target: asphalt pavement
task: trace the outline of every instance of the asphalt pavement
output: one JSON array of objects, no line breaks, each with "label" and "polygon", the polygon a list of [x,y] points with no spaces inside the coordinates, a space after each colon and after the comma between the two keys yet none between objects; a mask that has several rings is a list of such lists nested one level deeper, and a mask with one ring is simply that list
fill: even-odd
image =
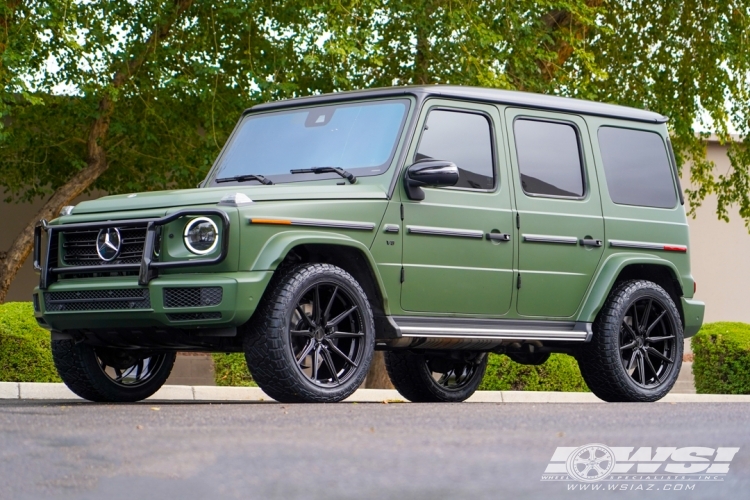
[{"label": "asphalt pavement", "polygon": [[[548,404],[492,403],[458,404],[350,403],[327,405],[292,405],[273,403],[180,403],[172,402],[108,405],[69,401],[40,401],[0,400],[0,499],[118,499],[155,498],[203,499],[226,498],[261,499],[386,499],[609,498],[746,498],[750,487],[750,403],[604,404]],[[596,442],[611,447],[705,447],[739,447],[725,474],[712,477],[664,475],[650,479],[586,482],[570,480],[542,480],[553,456],[558,447],[574,448]]]}]

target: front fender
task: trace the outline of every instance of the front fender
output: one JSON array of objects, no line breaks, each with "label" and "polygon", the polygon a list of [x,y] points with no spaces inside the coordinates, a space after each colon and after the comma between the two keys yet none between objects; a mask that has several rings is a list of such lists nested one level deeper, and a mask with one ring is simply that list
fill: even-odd
[{"label": "front fender", "polygon": [[684,289],[682,278],[676,266],[670,261],[653,255],[633,253],[618,253],[609,257],[603,264],[594,279],[583,305],[577,321],[593,322],[608,296],[617,278],[625,267],[635,264],[659,265],[670,269],[673,275]]},{"label": "front fender", "polygon": [[356,249],[367,259],[370,270],[376,281],[377,286],[384,302],[384,306],[387,310],[388,299],[383,281],[375,261],[371,254],[369,249],[364,243],[339,233],[316,231],[293,231],[281,231],[269,238],[258,254],[251,267],[251,271],[275,271],[279,265],[293,248],[302,245],[331,245],[344,246]]}]

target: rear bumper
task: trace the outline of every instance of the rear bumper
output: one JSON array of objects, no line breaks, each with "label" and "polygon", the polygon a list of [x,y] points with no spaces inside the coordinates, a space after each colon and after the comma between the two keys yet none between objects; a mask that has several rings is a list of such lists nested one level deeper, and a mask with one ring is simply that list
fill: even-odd
[{"label": "rear bumper", "polygon": [[[154,279],[146,286],[139,286],[137,278],[85,279],[64,280],[51,284],[47,290],[34,289],[35,316],[42,327],[57,331],[156,328],[170,327],[184,329],[216,328],[238,326],[244,323],[252,316],[273,273],[269,271],[231,273],[168,275]],[[196,293],[200,300],[174,307],[176,301],[165,303],[165,289]],[[207,305],[200,301],[202,288],[221,289],[220,294],[212,293],[212,300],[206,300]]]},{"label": "rear bumper", "polygon": [[705,303],[691,299],[687,299],[683,297],[681,300],[684,317],[684,337],[687,338],[696,334],[700,329],[703,323],[705,308]]}]

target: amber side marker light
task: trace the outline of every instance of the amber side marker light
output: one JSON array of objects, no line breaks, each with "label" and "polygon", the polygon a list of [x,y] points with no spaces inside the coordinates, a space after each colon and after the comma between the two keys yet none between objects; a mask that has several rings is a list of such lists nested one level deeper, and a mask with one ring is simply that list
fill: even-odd
[{"label": "amber side marker light", "polygon": [[290,220],[280,219],[271,219],[255,218],[251,218],[249,223],[256,224],[264,224],[287,225],[292,225],[292,222]]}]

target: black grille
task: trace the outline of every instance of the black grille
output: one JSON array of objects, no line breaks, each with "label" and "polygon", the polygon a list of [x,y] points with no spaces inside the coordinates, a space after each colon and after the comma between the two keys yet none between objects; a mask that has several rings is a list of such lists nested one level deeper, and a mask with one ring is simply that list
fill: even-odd
[{"label": "black grille", "polygon": [[203,312],[201,313],[171,313],[167,314],[168,319],[172,321],[183,321],[206,320],[210,320],[221,319],[221,312]]},{"label": "black grille", "polygon": [[148,289],[133,289],[129,290],[96,290],[80,291],[50,292],[44,293],[45,309],[50,312],[75,311],[116,310],[141,309],[147,309],[151,307],[150,298]]},{"label": "black grille", "polygon": [[103,261],[97,253],[97,238],[99,233],[99,229],[88,230],[62,231],[62,262],[69,266],[96,266],[106,264],[137,264],[141,262],[146,233],[146,226],[138,226],[136,227],[119,227],[121,242],[120,252],[117,258],[111,261]]},{"label": "black grille", "polygon": [[164,306],[168,308],[196,307],[209,306],[215,306],[221,303],[224,290],[220,287],[196,287],[192,288],[164,288]]}]

